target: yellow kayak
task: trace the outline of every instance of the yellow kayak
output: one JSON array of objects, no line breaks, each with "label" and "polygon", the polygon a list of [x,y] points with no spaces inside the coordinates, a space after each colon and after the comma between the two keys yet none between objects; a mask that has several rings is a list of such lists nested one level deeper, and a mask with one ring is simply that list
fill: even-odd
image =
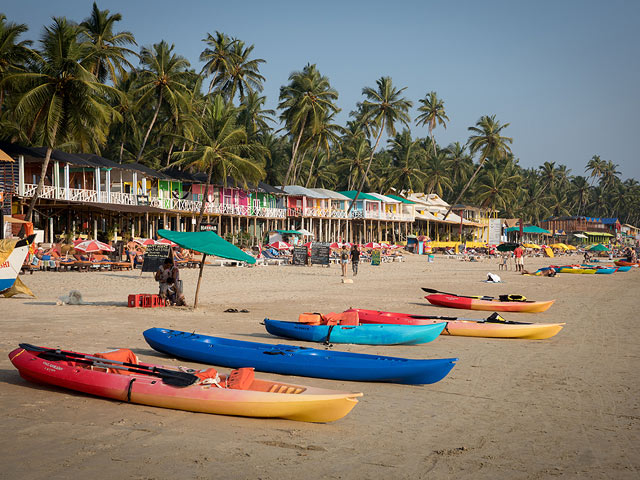
[{"label": "yellow kayak", "polygon": [[597,270],[595,269],[586,268],[566,267],[562,267],[555,270],[559,273],[563,273],[582,274],[595,274]]}]

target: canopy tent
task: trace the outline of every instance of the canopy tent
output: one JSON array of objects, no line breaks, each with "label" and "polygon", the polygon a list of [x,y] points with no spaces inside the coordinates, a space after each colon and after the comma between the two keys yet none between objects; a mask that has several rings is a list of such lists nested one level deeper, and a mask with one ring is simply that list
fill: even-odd
[{"label": "canopy tent", "polygon": [[298,233],[304,236],[313,236],[315,235],[311,232],[305,229],[302,229],[298,230]]},{"label": "canopy tent", "polygon": [[[551,234],[551,232],[540,227],[533,225],[523,226],[523,233],[542,234]],[[506,229],[505,228],[505,232],[510,233],[508,232],[520,231],[520,227],[518,226],[513,226],[515,227],[510,227]]]},{"label": "canopy tent", "polygon": [[171,241],[184,248],[202,253],[202,257],[196,290],[194,304],[194,310],[197,306],[198,296],[202,274],[205,262],[206,255],[211,255],[234,260],[243,261],[252,264],[256,263],[255,258],[247,254],[237,247],[223,239],[214,232],[210,231],[192,232],[177,232],[169,230],[159,229],[158,235]]}]

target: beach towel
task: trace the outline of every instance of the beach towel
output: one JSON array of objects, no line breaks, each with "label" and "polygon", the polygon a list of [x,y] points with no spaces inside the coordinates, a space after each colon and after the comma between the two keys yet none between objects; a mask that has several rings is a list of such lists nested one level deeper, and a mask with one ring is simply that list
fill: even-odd
[{"label": "beach towel", "polygon": [[488,273],[487,276],[487,280],[485,281],[492,283],[501,283],[501,278],[497,275],[492,273]]}]

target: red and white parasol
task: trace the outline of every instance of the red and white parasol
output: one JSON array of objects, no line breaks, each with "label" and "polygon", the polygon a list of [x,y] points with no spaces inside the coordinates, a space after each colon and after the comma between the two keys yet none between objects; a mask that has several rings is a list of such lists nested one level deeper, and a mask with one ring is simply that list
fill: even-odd
[{"label": "red and white parasol", "polygon": [[381,246],[379,243],[375,242],[370,242],[364,245],[365,248],[371,248],[375,249],[377,248],[381,248]]},{"label": "red and white parasol", "polygon": [[137,238],[133,241],[143,246],[153,245],[156,244],[156,241],[150,238],[145,239],[139,238]]},{"label": "red and white parasol", "polygon": [[293,246],[285,242],[281,241],[277,241],[270,244],[268,246],[277,250],[287,250],[293,248]]},{"label": "red and white parasol", "polygon": [[87,253],[92,253],[102,251],[107,251],[112,252],[116,250],[109,245],[99,241],[95,240],[87,240],[77,244],[74,248],[77,250],[83,251]]},{"label": "red and white parasol", "polygon": [[167,244],[171,246],[172,247],[177,247],[178,245],[170,240],[163,238],[162,238],[155,243],[160,244]]}]

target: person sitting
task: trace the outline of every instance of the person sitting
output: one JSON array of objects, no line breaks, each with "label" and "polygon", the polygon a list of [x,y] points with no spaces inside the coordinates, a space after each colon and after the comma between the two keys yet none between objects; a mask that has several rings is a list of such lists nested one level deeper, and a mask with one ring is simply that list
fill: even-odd
[{"label": "person sitting", "polygon": [[169,286],[168,279],[172,278],[174,283],[179,286],[179,269],[175,266],[172,257],[167,257],[164,262],[159,268],[155,275],[155,280],[159,282],[159,296],[165,300],[168,298],[167,293]]},{"label": "person sitting", "polygon": [[167,280],[166,300],[172,305],[181,306],[185,306],[186,304],[184,296],[180,290],[178,285],[175,281],[173,277],[169,277]]},{"label": "person sitting", "polygon": [[583,259],[585,263],[589,263],[591,260],[591,258],[588,252],[586,250],[584,253]]}]

